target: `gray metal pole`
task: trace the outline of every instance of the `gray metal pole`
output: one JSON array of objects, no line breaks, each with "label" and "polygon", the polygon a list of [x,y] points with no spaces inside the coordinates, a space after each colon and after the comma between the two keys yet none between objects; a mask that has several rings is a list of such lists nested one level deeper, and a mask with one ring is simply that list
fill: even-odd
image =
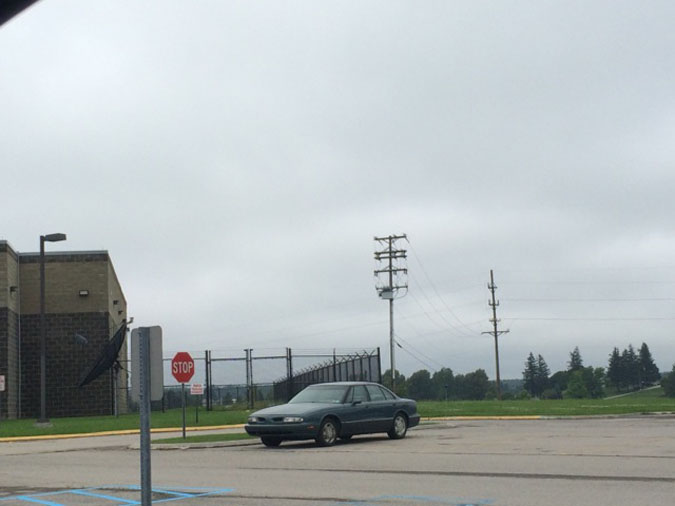
[{"label": "gray metal pole", "polygon": [[37,423],[45,424],[49,423],[46,414],[46,337],[45,304],[45,254],[44,247],[45,237],[41,235],[40,238],[40,417]]},{"label": "gray metal pole", "polygon": [[151,408],[150,403],[151,395],[150,388],[149,351],[149,329],[141,327],[139,330],[140,390],[140,420],[141,472],[141,494],[142,506],[150,506],[152,501],[150,438],[150,426]]},{"label": "gray metal pole", "polygon": [[181,389],[182,411],[182,436],[184,440],[186,437],[186,409],[185,388],[185,384],[181,382]]}]

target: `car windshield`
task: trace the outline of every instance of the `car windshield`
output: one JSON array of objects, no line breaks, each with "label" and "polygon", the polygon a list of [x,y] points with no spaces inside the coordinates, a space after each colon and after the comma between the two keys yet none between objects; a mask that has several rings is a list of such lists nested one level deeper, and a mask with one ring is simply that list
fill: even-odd
[{"label": "car windshield", "polygon": [[290,403],[341,403],[348,387],[344,386],[336,386],[330,385],[328,386],[310,386],[299,393],[288,402]]}]

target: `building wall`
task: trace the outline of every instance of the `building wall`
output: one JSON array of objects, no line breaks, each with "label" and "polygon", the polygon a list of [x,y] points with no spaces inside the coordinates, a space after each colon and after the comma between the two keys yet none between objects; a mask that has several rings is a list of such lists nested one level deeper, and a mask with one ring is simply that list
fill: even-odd
[{"label": "building wall", "polygon": [[5,391],[0,393],[0,418],[17,418],[19,409],[20,370],[19,353],[20,344],[19,337],[20,333],[18,313],[20,309],[19,294],[19,287],[18,256],[6,242],[0,242],[0,375],[5,376]]},{"label": "building wall", "polygon": [[[106,343],[126,318],[126,302],[106,251],[79,253],[50,253],[45,256],[46,372],[47,383],[46,398],[47,417],[112,414],[114,407],[114,377],[112,371],[108,371],[87,386],[80,388],[78,383],[94,364]],[[20,254],[21,296],[21,319],[22,351],[21,355],[22,383],[22,417],[37,417],[40,413],[40,355],[39,254]],[[118,402],[119,412],[126,412],[126,376],[119,379]],[[87,344],[82,345],[74,338],[77,333],[87,338]],[[120,354],[126,358],[126,345]],[[80,295],[81,289],[89,293],[85,296]]]},{"label": "building wall", "polygon": [[[101,349],[109,337],[108,319],[107,314],[87,313],[46,314],[46,414],[48,418],[68,416],[95,415],[106,415],[112,413],[112,399],[110,374],[104,374],[92,383],[82,388],[78,387],[79,382],[96,360]],[[40,414],[40,319],[39,315],[22,315],[21,321],[23,340],[22,345],[22,417],[37,418]],[[86,336],[89,344],[83,346],[77,343],[74,337],[76,333]]]}]

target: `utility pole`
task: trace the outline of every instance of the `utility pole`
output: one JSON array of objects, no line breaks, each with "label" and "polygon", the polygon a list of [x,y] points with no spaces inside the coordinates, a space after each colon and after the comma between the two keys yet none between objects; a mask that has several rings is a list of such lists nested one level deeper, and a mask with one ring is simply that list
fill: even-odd
[{"label": "utility pole", "polygon": [[493,331],[483,332],[481,334],[491,334],[494,336],[495,352],[496,374],[496,384],[498,400],[502,400],[500,377],[499,360],[498,336],[509,332],[509,330],[504,330],[502,331],[498,330],[498,324],[500,320],[497,319],[496,309],[500,302],[496,300],[495,293],[497,287],[494,282],[493,270],[490,270],[490,282],[487,286],[491,292],[491,301],[487,302],[492,308],[493,317],[489,320],[493,325]]},{"label": "utility pole", "polygon": [[[390,357],[391,379],[391,390],[395,389],[395,350],[393,301],[398,295],[400,290],[406,290],[407,294],[408,285],[403,279],[399,280],[399,276],[407,275],[407,269],[403,265],[406,258],[406,250],[396,247],[396,240],[407,239],[406,234],[401,235],[391,235],[383,237],[374,237],[378,248],[384,248],[375,251],[374,256],[379,268],[374,270],[374,274],[377,279],[376,287],[379,297],[389,301],[390,339]],[[380,283],[380,275],[386,275],[385,281]]]}]

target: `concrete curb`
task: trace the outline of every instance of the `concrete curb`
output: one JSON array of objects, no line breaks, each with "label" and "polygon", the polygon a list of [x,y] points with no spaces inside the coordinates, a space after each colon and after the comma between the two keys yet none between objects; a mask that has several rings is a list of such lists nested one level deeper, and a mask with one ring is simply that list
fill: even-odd
[{"label": "concrete curb", "polygon": [[[261,445],[261,440],[257,438],[250,440],[239,440],[215,442],[191,443],[179,443],[171,444],[155,443],[151,444],[151,450],[177,450],[202,449],[228,447],[237,447],[244,446]],[[140,449],[140,443],[138,444],[129,445],[129,449],[136,450]]]}]

